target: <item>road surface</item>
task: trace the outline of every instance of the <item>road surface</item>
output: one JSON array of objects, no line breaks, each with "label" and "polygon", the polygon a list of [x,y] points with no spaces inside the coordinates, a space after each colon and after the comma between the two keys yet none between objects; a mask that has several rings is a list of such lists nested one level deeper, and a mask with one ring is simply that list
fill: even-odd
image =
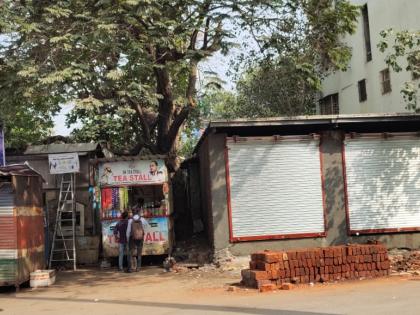
[{"label": "road surface", "polygon": [[60,273],[57,282],[53,287],[33,290],[24,289],[17,293],[9,290],[0,294],[0,315],[13,314],[45,315],[52,314],[87,314],[91,315],[132,314],[182,315],[197,314],[207,314],[211,315],[226,314],[293,315],[365,314],[373,315],[378,314],[420,314],[420,279],[412,277],[393,277],[381,279],[344,282],[335,284],[305,286],[289,291],[280,291],[265,293],[260,293],[255,290],[236,289],[232,292],[226,291],[228,287],[239,280],[236,271],[228,273],[213,272],[166,273],[157,268],[151,268],[135,274],[124,274],[111,271],[86,270]]}]

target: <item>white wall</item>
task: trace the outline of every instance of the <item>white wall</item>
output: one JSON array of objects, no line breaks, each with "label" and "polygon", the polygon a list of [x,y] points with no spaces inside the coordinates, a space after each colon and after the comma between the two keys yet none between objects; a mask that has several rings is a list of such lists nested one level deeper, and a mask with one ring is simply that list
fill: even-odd
[{"label": "white wall", "polygon": [[[323,97],[334,93],[339,93],[339,102],[340,114],[363,113],[390,113],[407,112],[406,105],[400,93],[401,88],[404,82],[411,80],[411,73],[404,72],[396,73],[390,70],[392,92],[382,96],[380,80],[380,71],[387,67],[385,60],[386,54],[380,52],[377,46],[381,38],[379,34],[382,30],[392,28],[396,30],[420,30],[420,0],[350,0],[353,4],[362,5],[367,3],[368,7],[370,32],[372,56],[372,60],[367,63],[364,37],[362,16],[360,15],[356,33],[343,39],[352,49],[352,58],[347,71],[335,73],[326,78],[323,83],[322,93]],[[366,79],[367,100],[359,103],[358,80]]]}]

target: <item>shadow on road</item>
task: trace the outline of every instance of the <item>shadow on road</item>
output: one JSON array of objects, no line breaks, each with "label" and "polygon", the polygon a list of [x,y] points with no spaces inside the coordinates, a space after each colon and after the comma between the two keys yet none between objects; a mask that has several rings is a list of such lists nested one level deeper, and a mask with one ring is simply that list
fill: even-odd
[{"label": "shadow on road", "polygon": [[257,308],[235,307],[236,306],[210,305],[187,304],[175,303],[149,302],[145,301],[131,301],[109,300],[101,300],[95,301],[91,299],[77,299],[65,298],[43,297],[18,297],[17,300],[33,300],[42,301],[63,302],[84,303],[99,304],[97,303],[108,304],[114,304],[128,306],[150,307],[165,308],[169,308],[183,310],[211,311],[218,312],[226,312],[247,314],[268,315],[337,315],[339,314],[300,311],[284,310],[273,309]]}]

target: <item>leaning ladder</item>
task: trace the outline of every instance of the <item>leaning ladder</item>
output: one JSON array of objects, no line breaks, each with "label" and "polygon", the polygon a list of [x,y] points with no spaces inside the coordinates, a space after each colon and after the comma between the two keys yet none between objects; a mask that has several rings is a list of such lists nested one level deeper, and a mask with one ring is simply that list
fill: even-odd
[{"label": "leaning ladder", "polygon": [[[75,174],[63,174],[61,180],[58,205],[54,232],[49,260],[49,269],[54,262],[63,263],[69,262],[73,263],[73,269],[76,270],[76,241],[75,237],[76,231],[75,184]],[[71,225],[67,224],[71,221]]]}]

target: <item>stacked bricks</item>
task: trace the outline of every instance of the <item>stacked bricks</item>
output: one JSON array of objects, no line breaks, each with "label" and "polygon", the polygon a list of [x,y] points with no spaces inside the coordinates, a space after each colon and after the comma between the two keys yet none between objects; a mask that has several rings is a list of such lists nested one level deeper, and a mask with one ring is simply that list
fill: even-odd
[{"label": "stacked bricks", "polygon": [[365,245],[357,245],[335,246],[323,248],[313,248],[282,251],[269,251],[257,252],[251,255],[250,268],[242,271],[242,283],[248,287],[259,288],[261,292],[280,287],[285,283],[309,283],[334,281],[348,279],[358,279],[362,277],[377,277],[389,275],[390,271],[390,264],[386,248],[380,244],[369,244]]}]

